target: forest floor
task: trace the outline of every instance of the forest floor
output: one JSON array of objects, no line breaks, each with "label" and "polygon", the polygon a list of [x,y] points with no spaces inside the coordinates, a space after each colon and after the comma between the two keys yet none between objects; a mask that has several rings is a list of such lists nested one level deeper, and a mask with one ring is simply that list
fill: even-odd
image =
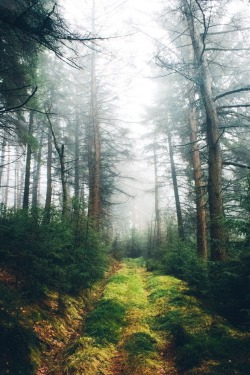
[{"label": "forest floor", "polygon": [[[173,277],[159,275],[147,272],[142,259],[129,259],[124,261],[111,272],[103,282],[96,285],[88,296],[77,305],[75,300],[65,302],[65,310],[68,321],[65,328],[65,319],[60,321],[57,315],[57,332],[53,324],[43,323],[36,325],[37,333],[46,343],[43,362],[36,374],[41,375],[62,375],[66,374],[85,375],[165,375],[188,374],[192,375],[201,374],[213,375],[220,374],[250,374],[250,368],[249,356],[250,350],[250,335],[234,328],[224,319],[211,312],[207,311],[199,300],[192,296],[186,283]],[[78,308],[84,302],[85,308]],[[66,341],[63,335],[67,337]]]}]

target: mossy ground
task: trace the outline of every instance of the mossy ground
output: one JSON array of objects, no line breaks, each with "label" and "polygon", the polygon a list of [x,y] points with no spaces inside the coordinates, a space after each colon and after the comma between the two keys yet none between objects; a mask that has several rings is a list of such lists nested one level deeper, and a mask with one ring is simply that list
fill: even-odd
[{"label": "mossy ground", "polygon": [[147,272],[141,261],[128,259],[122,262],[122,266],[118,272],[110,278],[103,295],[96,308],[88,316],[84,330],[77,349],[67,360],[68,370],[75,374],[95,375],[99,374],[112,375],[131,375],[184,374],[188,375],[203,374],[211,375],[250,374],[250,368],[249,356],[250,350],[250,336],[230,326],[226,320],[205,309],[201,302],[190,294],[187,284],[182,281],[170,276],[161,276]]},{"label": "mossy ground", "polygon": [[83,329],[83,334],[74,344],[70,351],[65,363],[65,367],[69,373],[95,375],[99,374],[112,375],[120,374],[127,375],[141,375],[176,374],[173,364],[163,359],[163,354],[166,346],[165,333],[153,327],[152,322],[157,312],[154,305],[148,298],[148,287],[147,280],[148,274],[142,265],[140,260],[127,260],[122,263],[122,266],[117,273],[110,278],[102,297],[94,310],[87,316]]},{"label": "mossy ground", "polygon": [[[84,375],[173,375],[181,374],[190,375],[202,374],[211,375],[250,374],[250,335],[234,328],[224,319],[205,309],[201,302],[191,295],[187,284],[171,276],[161,276],[147,271],[141,259],[126,259],[101,282],[95,284],[89,292],[77,298],[50,292],[45,300],[35,305],[20,306],[19,317],[20,324],[27,330],[32,332],[32,339],[29,344],[31,368],[37,368],[36,375],[61,375],[65,374]],[[34,336],[39,339],[40,344],[33,340]],[[25,371],[16,373],[28,375]],[[34,374],[32,369],[28,374]]]},{"label": "mossy ground", "polygon": [[222,374],[226,375],[235,374],[239,374],[246,375],[250,373],[250,334],[233,328],[226,320],[205,309],[199,300],[189,294],[188,286],[183,282],[172,277],[168,276],[156,276],[152,275],[149,277],[150,299],[155,305],[159,312],[154,321],[155,329],[163,330],[168,333],[170,339],[173,344],[176,356],[176,366],[181,374],[198,375],[198,374],[215,375]]}]

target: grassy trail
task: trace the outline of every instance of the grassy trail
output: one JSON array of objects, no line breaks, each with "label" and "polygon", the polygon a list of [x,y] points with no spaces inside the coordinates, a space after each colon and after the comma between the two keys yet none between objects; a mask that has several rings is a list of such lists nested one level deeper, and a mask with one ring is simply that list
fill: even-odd
[{"label": "grassy trail", "polygon": [[85,323],[84,334],[68,350],[66,361],[64,365],[68,372],[73,374],[100,375],[155,375],[178,374],[168,350],[168,360],[165,356],[168,340],[163,330],[155,329],[155,316],[159,314],[159,306],[149,299],[150,292],[148,282],[149,274],[142,265],[140,260],[131,260],[124,262],[120,270],[110,278],[103,295],[96,307],[87,317]]},{"label": "grassy trail", "polygon": [[105,282],[94,308],[86,315],[81,332],[65,347],[62,353],[59,366],[46,374],[61,375],[186,375],[234,375],[250,375],[250,334],[233,328],[224,319],[205,309],[201,302],[191,295],[187,284],[171,276],[162,276],[147,272],[141,259],[124,260],[113,274]]}]

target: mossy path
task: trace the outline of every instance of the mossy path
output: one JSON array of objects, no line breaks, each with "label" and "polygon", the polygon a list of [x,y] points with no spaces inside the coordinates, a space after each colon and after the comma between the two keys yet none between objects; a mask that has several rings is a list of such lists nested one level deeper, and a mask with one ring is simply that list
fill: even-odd
[{"label": "mossy path", "polygon": [[159,313],[158,306],[149,297],[150,292],[148,282],[150,274],[145,269],[139,260],[126,260],[118,272],[110,278],[103,295],[96,307],[86,318],[83,335],[69,348],[64,366],[70,373],[77,374],[96,375],[100,374],[109,375],[161,375],[168,374],[175,375],[177,372],[169,350],[166,358],[166,348],[168,344],[168,340],[163,330],[156,329],[155,318]]},{"label": "mossy path", "polygon": [[82,327],[74,337],[65,346],[56,365],[45,374],[62,375],[174,375],[180,374],[191,375],[205,374],[210,375],[250,374],[250,335],[231,327],[228,322],[215,314],[206,310],[199,300],[192,296],[186,283],[173,277],[157,275],[146,271],[142,259],[129,259],[123,261],[102,287],[93,309],[85,316]]}]

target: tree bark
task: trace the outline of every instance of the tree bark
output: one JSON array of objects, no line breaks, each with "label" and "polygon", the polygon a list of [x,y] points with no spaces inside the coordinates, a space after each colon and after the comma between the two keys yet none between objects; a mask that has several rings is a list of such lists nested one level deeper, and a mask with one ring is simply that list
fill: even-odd
[{"label": "tree bark", "polygon": [[171,172],[173,185],[175,200],[178,229],[179,238],[184,241],[185,237],[183,222],[181,207],[179,195],[179,190],[177,181],[177,177],[175,164],[173,151],[171,135],[169,131],[168,136],[169,156],[170,156]]},{"label": "tree bark", "polygon": [[[96,59],[95,52],[93,49],[91,57],[91,92],[90,115],[91,116],[90,123],[91,128],[90,131],[90,136],[89,140],[90,144],[89,153],[90,151],[89,160],[89,199],[88,216],[93,225],[96,230],[100,229],[101,198],[101,150],[100,133],[100,129],[98,117],[97,104],[97,96],[96,73]],[[95,33],[95,1],[93,0],[92,17],[92,30],[93,36]]]},{"label": "tree bark", "polygon": [[36,154],[36,163],[35,163],[33,175],[34,175],[33,180],[32,199],[32,208],[35,209],[37,208],[39,203],[38,200],[39,181],[40,177],[41,168],[42,150],[44,135],[44,131],[42,131],[40,138],[38,151]]},{"label": "tree bark", "polygon": [[6,138],[5,134],[3,134],[3,138],[1,152],[0,170],[0,181],[1,195],[1,199],[3,203],[3,191],[4,193],[2,186],[3,175],[4,171],[5,157],[5,152],[7,141],[6,143]]},{"label": "tree bark", "polygon": [[80,116],[76,115],[75,124],[75,163],[74,185],[74,194],[76,201],[77,207],[79,207],[80,194],[80,190],[79,167],[79,159],[80,155],[79,148],[79,134],[80,136],[79,127],[79,117]]},{"label": "tree bark", "polygon": [[44,221],[47,223],[51,222],[50,221],[51,206],[52,198],[52,133],[50,128],[48,128],[48,132],[47,155],[47,184],[46,191],[45,210]]},{"label": "tree bark", "polygon": [[[32,146],[31,148],[30,140],[28,140],[26,156],[25,178],[24,186],[23,203],[23,209],[28,209],[29,207],[29,200],[30,186],[31,166]],[[34,113],[31,109],[29,119],[29,125],[28,134],[30,137],[32,136],[34,119]]]},{"label": "tree bark", "polygon": [[223,208],[221,185],[222,161],[220,143],[220,135],[218,125],[218,120],[216,108],[212,93],[211,75],[209,69],[208,63],[204,55],[205,47],[204,42],[196,24],[196,19],[194,13],[193,13],[197,6],[196,2],[192,0],[189,3],[187,0],[183,0],[184,10],[192,43],[196,63],[199,75],[199,79],[198,82],[206,113],[206,125],[208,148],[208,194],[210,218],[211,257],[211,260],[217,261],[221,261],[225,259],[225,234]]},{"label": "tree bark", "polygon": [[54,145],[58,155],[60,164],[60,174],[61,178],[62,194],[62,216],[66,219],[69,215],[69,210],[67,182],[66,176],[65,159],[65,148],[63,143],[60,148],[59,146],[53,128],[53,127],[48,114],[47,113],[47,117],[49,125],[53,140]]},{"label": "tree bark", "polygon": [[[156,144],[154,144],[153,156],[154,162],[154,174],[155,192],[154,196],[155,200],[155,231],[154,235],[155,239],[155,245],[157,251],[157,247],[160,245],[161,241],[161,222],[160,218],[159,199],[159,190],[158,171],[157,157],[156,148]],[[153,141],[156,142],[156,139]]]},{"label": "tree bark", "polygon": [[7,208],[8,204],[9,189],[10,177],[10,144],[8,144],[8,153],[7,166],[6,181],[5,194],[4,199],[4,203]]},{"label": "tree bark", "polygon": [[206,205],[204,197],[205,195],[205,185],[203,180],[203,176],[201,168],[201,162],[199,149],[197,139],[197,118],[196,111],[194,103],[194,94],[190,99],[190,110],[189,115],[190,133],[190,137],[192,156],[193,170],[195,186],[196,206],[197,240],[197,255],[202,258],[206,260],[207,258],[207,233],[206,210]]}]

